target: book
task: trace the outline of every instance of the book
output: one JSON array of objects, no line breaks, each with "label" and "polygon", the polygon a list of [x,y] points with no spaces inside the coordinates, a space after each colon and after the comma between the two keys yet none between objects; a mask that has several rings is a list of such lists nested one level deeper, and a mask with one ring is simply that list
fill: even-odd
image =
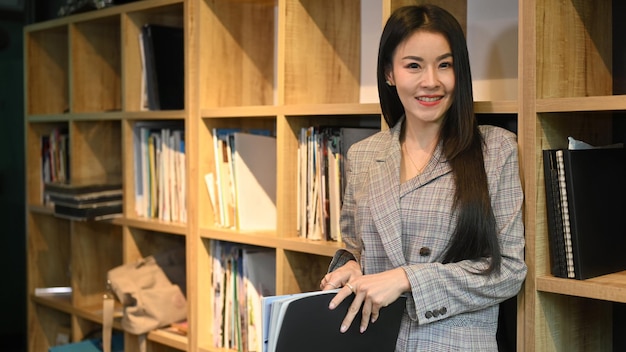
[{"label": "book", "polygon": [[244,287],[245,303],[244,307],[246,318],[247,344],[249,352],[255,351],[261,352],[263,347],[262,328],[262,297],[275,296],[276,278],[276,256],[275,251],[266,249],[256,248],[244,248],[242,252],[242,256]]},{"label": "book", "polygon": [[211,300],[215,314],[212,318],[212,343],[215,348],[228,348],[252,352],[260,352],[262,345],[262,316],[261,301],[262,297],[275,295],[276,279],[276,255],[274,250],[222,241],[211,241],[210,249],[211,271]]},{"label": "book", "polygon": [[361,310],[357,314],[348,330],[344,334],[339,331],[342,322],[354,298],[354,294],[347,297],[339,306],[332,310],[327,307],[339,289],[324,291],[316,291],[297,294],[266,297],[262,298],[263,306],[263,329],[264,347],[263,352],[287,352],[291,351],[306,352],[329,351],[364,351],[391,352],[395,351],[396,342],[404,313],[407,298],[403,295],[388,306],[381,309],[378,321],[369,324],[366,332],[360,333]]},{"label": "book", "polygon": [[[626,258],[623,254],[623,248],[626,248],[626,153],[624,148],[595,148],[580,150],[557,150],[544,153],[544,174],[546,163],[553,163],[545,158],[546,153],[556,155],[558,188],[547,184],[553,182],[554,176],[546,180],[546,198],[550,195],[551,200],[546,199],[548,223],[548,233],[552,265],[560,266],[552,273],[556,276],[582,280],[619,271],[626,270]],[[562,229],[560,229],[556,207],[561,206]]]},{"label": "book", "polygon": [[184,32],[182,28],[153,24],[146,24],[142,27],[141,40],[143,55],[148,105],[149,110],[177,110],[184,109]]},{"label": "book", "polygon": [[123,211],[123,207],[122,204],[98,206],[85,208],[68,207],[63,205],[55,204],[54,207],[54,215],[63,218],[71,220],[84,221],[92,220],[94,221],[110,219],[121,216]]},{"label": "book", "polygon": [[232,155],[230,151],[229,136],[236,132],[240,132],[240,128],[212,128],[212,134],[215,170],[215,184],[216,206],[217,210],[215,219],[218,226],[229,228],[234,228],[236,224],[236,203],[231,173]]},{"label": "book", "polygon": [[165,121],[138,121],[133,126],[133,167],[134,177],[135,215],[143,217],[158,218],[165,221],[171,221],[186,222],[186,200],[184,196],[185,182],[185,172],[184,167],[185,157],[184,125],[183,121],[171,120]]},{"label": "book", "polygon": [[247,133],[237,132],[232,134],[232,160],[235,197],[237,226],[239,230],[245,231],[252,230],[276,230],[276,226],[277,156],[276,138],[269,136]]},{"label": "book", "polygon": [[118,182],[105,183],[93,182],[94,183],[86,182],[79,183],[75,182],[52,182],[44,184],[44,191],[49,195],[62,198],[87,199],[103,196],[113,196],[115,195],[122,196],[122,184]]},{"label": "book", "polygon": [[95,183],[84,182],[76,183],[46,183],[44,186],[44,193],[49,200],[53,207],[55,216],[75,220],[100,220],[107,219],[121,215],[123,210],[122,193],[122,184],[117,182],[111,182]]},{"label": "book", "polygon": [[345,160],[348,149],[355,143],[379,131],[379,128],[363,127],[311,126],[300,129],[297,168],[298,168],[297,197],[298,214],[297,223],[298,232],[300,237],[316,240],[327,240],[342,241],[339,223],[340,214],[345,188]]}]

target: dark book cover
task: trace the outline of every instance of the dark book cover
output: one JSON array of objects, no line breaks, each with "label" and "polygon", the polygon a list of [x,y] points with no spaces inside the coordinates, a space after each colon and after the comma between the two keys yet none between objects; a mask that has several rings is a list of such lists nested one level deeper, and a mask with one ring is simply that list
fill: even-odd
[{"label": "dark book cover", "polygon": [[354,295],[348,296],[335,310],[331,310],[327,307],[337,291],[331,290],[321,294],[311,295],[290,302],[285,313],[276,342],[276,352],[358,351],[394,352],[406,303],[406,296],[402,296],[390,305],[381,309],[378,321],[369,324],[366,332],[360,333],[361,311],[357,314],[348,330],[344,334],[339,331],[342,322],[354,298]]},{"label": "dark book cover", "polygon": [[566,250],[564,240],[562,211],[560,197],[558,167],[556,155],[556,150],[543,150],[543,166],[546,201],[546,209],[548,233],[548,242],[549,246],[551,274],[557,277],[567,278]]},{"label": "dark book cover", "polygon": [[99,192],[107,192],[111,191],[118,192],[122,191],[122,184],[117,182],[108,183],[76,182],[51,182],[44,184],[44,192],[48,192],[52,194],[63,196],[63,195],[70,196],[81,195]]},{"label": "dark book cover", "polygon": [[147,24],[142,27],[142,42],[144,53],[148,102],[148,109],[153,110],[177,110],[184,109],[184,32],[182,28],[151,24]]},{"label": "dark book cover", "polygon": [[123,203],[122,195],[121,194],[117,195],[109,196],[85,197],[74,197],[68,198],[52,196],[49,197],[49,201],[54,205],[59,205],[77,209],[86,208],[93,208],[98,207],[115,205],[119,205]]},{"label": "dark book cover", "polygon": [[88,208],[79,208],[71,207],[55,204],[54,207],[54,212],[55,216],[72,220],[84,221],[91,220],[103,220],[113,218],[122,215],[123,208],[122,204],[104,206]]},{"label": "dark book cover", "polygon": [[624,148],[600,148],[580,150],[563,150],[563,156],[567,193],[567,197],[574,263],[575,279],[585,279],[619,271],[626,270],[626,256],[624,252],[626,245],[626,154]]}]

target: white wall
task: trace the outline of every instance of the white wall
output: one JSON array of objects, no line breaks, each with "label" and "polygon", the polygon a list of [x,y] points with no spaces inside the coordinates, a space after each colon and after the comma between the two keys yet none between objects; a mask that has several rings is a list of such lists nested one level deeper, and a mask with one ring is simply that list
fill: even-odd
[{"label": "white wall", "polygon": [[[468,0],[467,37],[474,91],[474,97],[475,101],[496,100],[517,100],[518,8],[518,0]],[[361,82],[360,103],[373,103],[378,102],[378,98],[376,82],[376,66],[378,45],[383,26],[380,0],[361,0],[362,35],[361,50]]]},{"label": "white wall", "polygon": [[494,100],[517,100],[518,14],[518,0],[468,0],[467,38],[474,89],[474,97],[475,101]]}]

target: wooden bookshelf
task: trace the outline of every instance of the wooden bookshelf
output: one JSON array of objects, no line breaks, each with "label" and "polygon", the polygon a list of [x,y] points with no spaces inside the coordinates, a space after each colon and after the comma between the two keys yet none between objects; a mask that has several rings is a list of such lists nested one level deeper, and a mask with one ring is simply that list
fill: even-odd
[{"label": "wooden bookshelf", "polygon": [[[44,351],[54,344],[56,332],[67,328],[75,342],[83,338],[101,323],[97,307],[104,292],[106,271],[116,266],[181,243],[187,247],[188,315],[190,329],[187,337],[160,330],[149,333],[149,351],[218,351],[211,344],[212,305],[209,296],[211,264],[209,252],[211,241],[226,241],[274,249],[277,262],[277,294],[315,290],[334,252],[343,244],[298,238],[296,197],[298,130],[312,124],[357,125],[364,122],[381,121],[380,106],[362,96],[362,72],[375,72],[375,67],[366,66],[363,53],[377,53],[377,40],[363,40],[363,10],[384,22],[394,8],[419,1],[402,0],[145,0],[29,25],[24,29],[25,105],[28,265],[28,351]],[[596,144],[611,143],[624,136],[626,102],[622,74],[616,64],[625,51],[615,32],[620,22],[612,19],[621,7],[616,0],[569,0],[558,2],[546,0],[475,2],[463,0],[435,1],[453,12],[467,30],[471,56],[487,50],[472,49],[473,37],[485,42],[483,26],[496,33],[500,22],[476,17],[498,6],[513,8],[513,34],[505,31],[492,44],[495,53],[512,44],[501,38],[517,38],[517,50],[499,64],[513,65],[513,77],[502,72],[473,75],[480,88],[491,87],[491,92],[476,92],[475,110],[482,118],[513,120],[519,139],[522,176],[526,196],[525,213],[528,277],[518,300],[517,341],[518,351],[556,351],[611,350],[613,339],[611,318],[615,304],[626,303],[626,280],[622,272],[579,282],[550,277],[541,154],[542,149],[564,147],[567,135]],[[244,232],[219,228],[202,176],[214,171],[212,133],[214,127],[266,128],[277,135],[277,230],[273,232]],[[187,203],[187,223],[168,222],[136,216],[134,194],[133,126],[138,122],[177,120],[185,123]],[[123,180],[125,213],[119,218],[102,222],[77,222],[57,218],[42,201],[40,140],[57,127],[69,130],[71,179]],[[172,111],[142,111],[141,106],[141,52],[138,36],[143,23],[182,26],[185,38],[185,109]],[[60,300],[34,296],[35,287],[72,286],[73,295]],[[136,348],[136,340],[127,335],[128,351]],[[512,87],[501,89],[503,82],[513,82]]]},{"label": "wooden bookshelf", "polygon": [[[187,248],[188,313],[189,333],[187,337],[160,330],[148,334],[148,351],[218,351],[211,344],[212,304],[209,296],[211,264],[209,252],[211,241],[225,241],[274,249],[277,262],[277,294],[316,290],[333,254],[343,244],[298,238],[296,219],[296,154],[299,128],[317,124],[348,125],[382,123],[379,104],[361,96],[361,72],[375,72],[375,67],[363,67],[364,46],[375,56],[377,43],[362,39],[362,14],[367,10],[369,18],[385,19],[393,9],[412,1],[382,0],[254,0],[238,1],[216,0],[145,0],[29,25],[24,30],[25,50],[25,124],[27,167],[27,200],[29,323],[28,350],[43,351],[54,345],[56,332],[67,329],[76,342],[99,328],[101,317],[99,306],[104,290],[107,270],[182,242]],[[218,127],[266,128],[276,132],[278,155],[277,231],[273,232],[242,232],[215,226],[215,216],[202,175],[213,171],[212,129]],[[135,213],[134,185],[133,128],[137,122],[183,120],[185,127],[188,222],[169,222],[141,217]],[[55,128],[68,129],[70,142],[70,172],[72,180],[89,179],[103,181],[121,178],[124,186],[124,216],[101,222],[78,222],[56,218],[51,208],[42,203],[40,140]],[[173,111],[145,111],[141,109],[142,88],[140,30],[145,22],[184,27],[185,45],[185,109]],[[517,96],[476,101],[476,111],[482,115],[517,117],[518,107]],[[60,299],[34,296],[35,287],[69,286],[74,292]],[[468,5],[465,0],[440,1],[467,26]],[[126,350],[136,350],[137,340],[126,333]]]},{"label": "wooden bookshelf", "polygon": [[521,1],[520,8],[520,77],[524,77],[520,82],[520,119],[523,125],[520,143],[523,157],[522,163],[526,198],[526,258],[530,269],[525,285],[524,306],[524,351],[617,351],[623,344],[622,332],[613,322],[623,321],[620,305],[626,301],[624,273],[616,273],[581,281],[556,278],[550,274],[544,182],[542,171],[542,149],[566,148],[568,135],[596,146],[623,141],[626,135],[623,112],[626,108],[626,100],[623,95],[623,76],[619,64],[625,48],[618,35],[623,28],[617,14],[623,10],[623,5],[616,1],[570,0],[558,3],[546,0]]}]

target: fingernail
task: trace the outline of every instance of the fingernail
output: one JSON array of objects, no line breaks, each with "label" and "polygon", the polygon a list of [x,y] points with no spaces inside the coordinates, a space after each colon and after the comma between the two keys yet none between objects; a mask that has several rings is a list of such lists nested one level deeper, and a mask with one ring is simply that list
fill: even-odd
[{"label": "fingernail", "polygon": [[331,310],[335,308],[336,307],[335,303],[331,302],[330,302],[329,306],[329,310],[330,308]]},{"label": "fingernail", "polygon": [[360,327],[360,331],[361,333],[365,332],[366,328],[367,327],[362,326]]},{"label": "fingernail", "polygon": [[341,325],[340,330],[341,333],[345,333],[347,331],[348,327],[345,325]]}]

